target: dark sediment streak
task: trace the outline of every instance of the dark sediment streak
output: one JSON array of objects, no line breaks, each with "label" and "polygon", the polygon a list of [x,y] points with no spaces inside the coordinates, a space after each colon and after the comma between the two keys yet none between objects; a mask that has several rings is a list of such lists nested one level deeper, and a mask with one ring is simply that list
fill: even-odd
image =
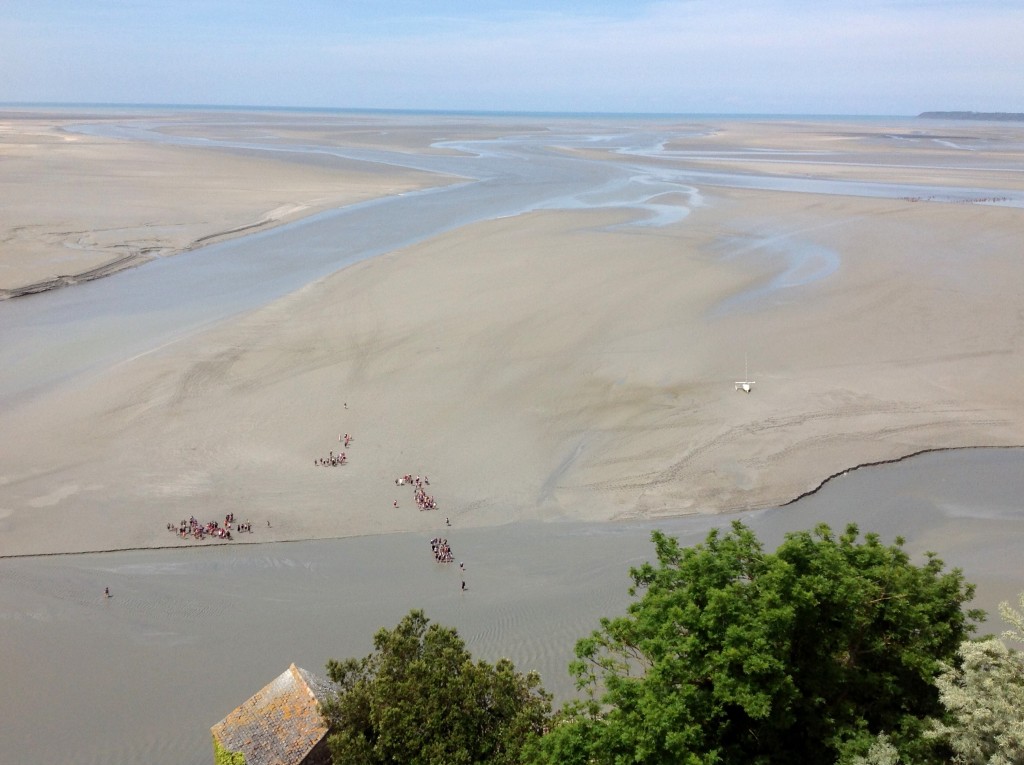
[{"label": "dark sediment streak", "polygon": [[992,449],[1023,449],[1024,445],[997,446],[993,445],[969,446],[935,447],[918,450],[899,457],[883,460],[862,463],[832,474],[827,477],[814,487],[783,503],[778,507],[786,507],[815,494],[822,490],[828,483],[834,479],[860,469],[900,463],[915,457],[926,454],[944,452]]},{"label": "dark sediment streak", "polygon": [[9,289],[0,289],[0,300],[15,298],[40,293],[102,278],[126,269],[134,267],[150,261],[154,258],[142,252],[131,252],[88,270],[73,275],[59,275],[48,279]]},{"label": "dark sediment streak", "polygon": [[[7,289],[0,288],[0,300],[16,298],[71,286],[110,276],[127,269],[136,267],[151,261],[156,257],[149,254],[158,248],[149,248],[141,250],[135,250],[91,269],[76,274],[60,275],[28,284]],[[182,249],[173,251],[170,255],[180,254],[239,235],[254,233],[288,221],[270,218],[261,220],[226,230],[201,236]]]},{"label": "dark sediment streak", "polygon": [[[303,537],[282,539],[250,540],[234,539],[230,541],[212,541],[207,544],[166,545],[120,547],[105,549],[0,555],[0,560],[17,559],[54,558],[58,557],[167,550],[182,550],[221,549],[227,546],[246,546],[309,542],[322,542],[363,537],[389,536],[388,532],[380,534],[359,534],[347,536]],[[832,480],[861,469],[898,464],[919,456],[935,453],[992,450],[1024,450],[1024,445],[980,445],[924,448],[895,458],[861,463],[829,475],[812,488],[777,506],[782,509],[818,493]],[[706,515],[694,513],[662,516],[656,519],[630,518],[631,521],[682,519],[696,516],[715,517],[754,512],[765,508],[737,507]],[[614,524],[615,520],[609,520],[608,524]],[[394,532],[398,534],[405,534],[411,532]]]}]

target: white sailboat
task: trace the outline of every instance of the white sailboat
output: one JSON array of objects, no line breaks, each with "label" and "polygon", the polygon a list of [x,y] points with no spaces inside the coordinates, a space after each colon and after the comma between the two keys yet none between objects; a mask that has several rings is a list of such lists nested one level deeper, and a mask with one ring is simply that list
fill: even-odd
[{"label": "white sailboat", "polygon": [[749,394],[755,382],[749,379],[749,373],[747,367],[747,358],[745,353],[745,363],[744,380],[734,382],[734,389],[737,391],[742,391]]}]

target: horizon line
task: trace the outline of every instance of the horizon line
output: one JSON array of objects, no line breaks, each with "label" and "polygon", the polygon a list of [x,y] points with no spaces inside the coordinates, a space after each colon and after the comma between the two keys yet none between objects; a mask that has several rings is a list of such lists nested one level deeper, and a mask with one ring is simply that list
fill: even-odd
[{"label": "horizon line", "polygon": [[16,101],[0,101],[0,108],[86,108],[171,109],[205,111],[250,111],[350,113],[407,114],[486,116],[559,116],[656,117],[660,118],[691,117],[829,117],[916,118],[919,114],[882,114],[811,112],[689,112],[645,111],[556,110],[440,108],[352,107],[234,104],[139,102],[110,102]]}]

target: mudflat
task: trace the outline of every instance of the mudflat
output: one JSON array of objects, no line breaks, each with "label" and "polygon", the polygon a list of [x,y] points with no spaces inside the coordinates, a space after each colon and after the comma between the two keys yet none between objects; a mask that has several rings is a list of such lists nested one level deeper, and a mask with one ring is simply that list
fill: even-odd
[{"label": "mudflat", "polygon": [[[663,226],[634,225],[639,213],[628,209],[543,210],[478,222],[346,268],[278,301],[0,412],[0,556],[195,544],[167,530],[185,519],[250,521],[255,541],[321,538],[431,529],[439,512],[465,528],[537,519],[622,520],[764,508],[790,501],[850,467],[934,449],[1024,444],[1024,390],[1011,383],[1024,361],[1020,287],[1024,273],[1018,245],[1023,212],[1012,205],[731,188],[708,181],[695,201],[662,197],[663,205],[689,205],[686,217]],[[818,124],[814,138],[857,148],[803,159],[898,185],[903,166],[924,163],[881,129]],[[708,155],[760,162],[777,155],[787,173],[801,140],[793,128],[724,123],[703,126],[715,142]],[[1001,125],[1001,138],[978,137],[991,151],[967,151],[925,138],[930,173],[969,162],[990,190],[1023,167]],[[398,149],[412,153],[457,130],[448,124],[401,132]],[[438,511],[419,511],[410,487],[394,483],[403,475],[427,476]],[[672,167],[690,162],[684,152],[637,159]],[[200,152],[192,147],[144,147],[137,151]],[[318,464],[344,451],[347,464],[334,468]],[[746,374],[756,382],[748,395],[734,389]],[[230,157],[259,171],[265,159]]]},{"label": "mudflat", "polygon": [[[18,761],[65,758],[69,735],[76,741],[72,763],[203,762],[210,758],[209,727],[293,662],[318,673],[327,659],[368,653],[373,632],[415,607],[459,629],[476,655],[538,669],[561,700],[573,694],[565,667],[575,640],[627,605],[628,566],[651,558],[649,530],[661,527],[690,543],[737,517],[750,523],[770,546],[787,530],[853,522],[890,540],[902,534],[915,561],[933,549],[979,586],[977,604],[989,610],[1024,588],[1015,560],[1021,539],[1019,450],[945,451],[865,471],[850,468],[930,450],[1024,444],[1024,394],[1016,384],[1024,352],[1024,265],[1019,256],[1024,135],[1015,126],[683,120],[657,126],[663,147],[629,156],[630,170],[644,180],[678,178],[678,189],[635,204],[555,205],[460,226],[344,268],[282,298],[0,405],[0,613],[7,693],[0,696],[6,754]],[[71,256],[66,272],[89,268],[138,245],[136,228],[159,229],[165,257],[203,238],[269,220],[267,212],[340,193],[327,207],[453,181],[392,163],[294,151],[295,146],[379,151],[415,158],[459,155],[450,142],[529,135],[586,169],[625,161],[622,154],[561,136],[616,135],[632,127],[455,119],[174,115],[159,127],[165,135],[291,148],[279,156],[252,149],[153,144],[76,135],[73,147],[50,116],[19,139],[35,147],[0,164],[0,184],[12,198],[18,166],[39,206],[5,215],[3,261],[21,284],[53,278],[52,260]],[[50,205],[48,194],[77,173],[100,189],[126,183],[124,210],[91,192]],[[179,534],[181,520],[225,521],[252,524],[230,542]],[[427,541],[445,536],[465,570],[433,561]],[[190,179],[175,168],[212,169],[205,192],[185,200]],[[406,475],[417,478],[439,509],[420,510]],[[98,331],[113,332],[136,317],[114,312]],[[873,183],[872,194],[836,192],[844,182]],[[78,232],[87,250],[67,248],[64,230]],[[37,341],[61,349],[60,325]],[[153,206],[132,219],[130,202],[144,198]],[[0,323],[7,307],[45,294],[0,301]],[[302,251],[301,224],[289,241]],[[345,465],[323,465],[343,451]]]},{"label": "mudflat", "polygon": [[[261,230],[328,209],[451,181],[425,173],[323,155],[316,164],[296,152],[257,153],[191,145],[158,144],[89,135],[73,131],[78,122],[112,122],[111,115],[0,109],[0,299],[51,289],[106,276],[157,258]],[[209,126],[213,135],[219,120]]]}]

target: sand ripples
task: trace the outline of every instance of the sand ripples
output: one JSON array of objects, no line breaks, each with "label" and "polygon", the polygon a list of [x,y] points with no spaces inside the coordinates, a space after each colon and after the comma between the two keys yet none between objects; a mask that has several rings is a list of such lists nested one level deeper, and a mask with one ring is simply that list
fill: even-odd
[{"label": "sand ripples", "polygon": [[[509,656],[521,670],[536,669],[559,701],[575,694],[567,668],[576,641],[598,627],[600,617],[622,614],[630,601],[628,568],[652,557],[651,524],[522,523],[496,529],[444,529],[456,555],[456,564],[435,564],[427,542],[431,534],[403,534],[327,541],[0,560],[0,637],[5,656],[18,658],[5,665],[5,693],[0,696],[5,762],[69,761],[74,765],[110,765],[206,763],[211,755],[208,728],[292,662],[319,673],[328,659],[367,654],[377,628],[394,625],[410,608],[423,608],[433,621],[457,627],[475,657],[490,661]],[[771,544],[788,529],[807,528],[822,520],[838,526],[852,519],[885,537],[904,533],[912,556],[934,548],[951,564],[979,574],[979,605],[989,609],[1024,586],[1011,554],[996,555],[1024,536],[1024,519],[1005,510],[1024,490],[1019,450],[924,455],[904,463],[852,472],[828,484],[819,494],[785,508],[742,516]],[[727,525],[731,517],[660,520],[657,525],[689,544],[701,538],[710,525]],[[945,496],[929,502],[925,498],[941,485]],[[103,587],[110,586],[113,598],[103,598]]]}]

